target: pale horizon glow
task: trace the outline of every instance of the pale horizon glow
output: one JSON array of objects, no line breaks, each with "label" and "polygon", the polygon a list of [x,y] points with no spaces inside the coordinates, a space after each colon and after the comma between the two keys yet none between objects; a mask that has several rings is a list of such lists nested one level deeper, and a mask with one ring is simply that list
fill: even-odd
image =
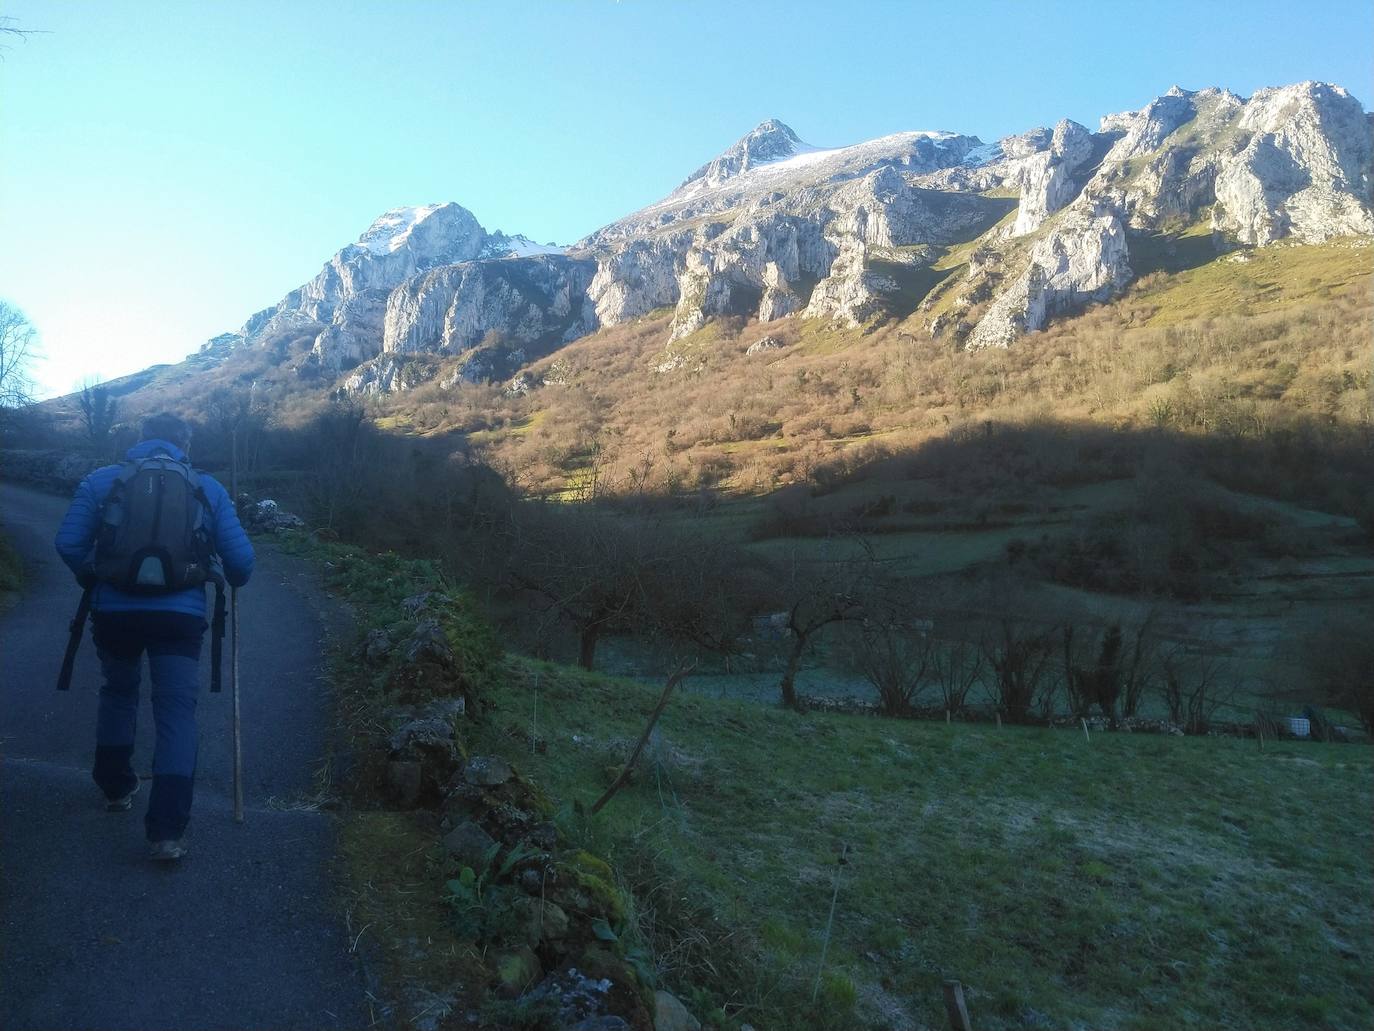
[{"label": "pale horizon glow", "polygon": [[64,393],[93,376],[108,380],[185,357],[314,276],[331,255],[389,210],[457,201],[489,231],[564,245],[668,195],[690,174],[766,118],[779,117],[821,154],[915,128],[980,136],[985,144],[1068,116],[1094,129],[1103,114],[1138,108],[1177,83],[1190,90],[1221,85],[1246,97],[1259,88],[1318,78],[1344,86],[1368,106],[1374,74],[1374,8],[1363,0],[1330,0],[1295,18],[1286,0],[1223,4],[1162,0],[1147,9],[1082,0],[1028,4],[971,1],[956,8],[881,0],[840,10],[824,0],[658,4],[647,0],[444,4],[242,0],[227,5],[9,0],[3,16],[34,35],[8,41],[0,62],[0,298],[21,309],[36,328],[43,357],[32,369],[40,397]]}]

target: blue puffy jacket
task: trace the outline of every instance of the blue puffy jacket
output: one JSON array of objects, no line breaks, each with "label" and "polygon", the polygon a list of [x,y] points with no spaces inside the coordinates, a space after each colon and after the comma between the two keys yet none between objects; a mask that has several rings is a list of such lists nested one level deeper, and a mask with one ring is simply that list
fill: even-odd
[{"label": "blue puffy jacket", "polygon": [[[93,471],[80,483],[56,536],[55,545],[64,562],[76,573],[89,566],[102,517],[102,507],[120,471],[120,465],[109,465]],[[254,566],[254,552],[225,488],[208,474],[200,473],[199,479],[210,506],[209,518],[215,549],[222,563],[225,580],[232,586],[241,586],[249,580]],[[92,608],[98,611],[170,611],[205,617],[207,609],[204,586],[158,595],[126,593],[106,584],[98,584],[92,598]],[[138,460],[163,451],[180,461],[186,461],[186,454],[169,441],[150,438],[126,452],[126,460]]]}]

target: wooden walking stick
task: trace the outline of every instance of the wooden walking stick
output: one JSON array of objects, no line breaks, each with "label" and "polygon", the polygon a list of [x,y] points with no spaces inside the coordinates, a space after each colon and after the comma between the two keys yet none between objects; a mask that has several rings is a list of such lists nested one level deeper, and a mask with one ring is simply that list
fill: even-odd
[{"label": "wooden walking stick", "polygon": [[241,717],[239,684],[237,588],[231,587],[230,591],[231,627],[231,666],[230,671],[232,703],[233,771],[233,791],[234,819],[236,823],[244,823],[244,813],[241,738]]},{"label": "wooden walking stick", "polygon": [[[234,822],[241,824],[244,820],[241,736],[241,718],[239,680],[239,649],[237,587],[230,587],[230,613],[231,653],[230,676],[232,704],[233,800]],[[237,424],[231,432],[231,501],[237,513]]]}]

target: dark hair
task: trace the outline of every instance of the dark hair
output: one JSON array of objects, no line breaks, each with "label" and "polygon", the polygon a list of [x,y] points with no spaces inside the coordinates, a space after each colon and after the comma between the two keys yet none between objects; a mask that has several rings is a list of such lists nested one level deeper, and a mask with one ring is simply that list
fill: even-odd
[{"label": "dark hair", "polygon": [[188,449],[192,435],[192,428],[186,421],[174,414],[163,412],[148,417],[142,424],[142,436],[143,440],[156,439],[168,441],[183,450]]}]

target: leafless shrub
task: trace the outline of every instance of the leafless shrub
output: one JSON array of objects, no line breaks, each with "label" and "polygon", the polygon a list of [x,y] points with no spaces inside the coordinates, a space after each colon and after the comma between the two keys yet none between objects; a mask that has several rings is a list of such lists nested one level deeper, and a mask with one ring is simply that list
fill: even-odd
[{"label": "leafless shrub", "polygon": [[1205,733],[1218,709],[1230,703],[1237,693],[1237,684],[1229,660],[1219,652],[1214,634],[1209,630],[1203,633],[1201,641],[1191,645],[1178,641],[1160,650],[1160,663],[1162,694],[1169,711],[1170,720],[1192,734]]}]

